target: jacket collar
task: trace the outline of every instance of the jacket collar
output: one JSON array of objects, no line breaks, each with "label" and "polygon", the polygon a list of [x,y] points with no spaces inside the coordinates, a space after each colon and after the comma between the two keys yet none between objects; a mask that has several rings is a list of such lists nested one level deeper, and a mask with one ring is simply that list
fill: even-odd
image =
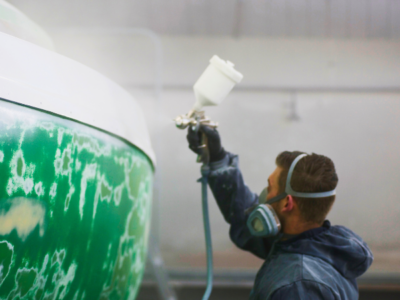
[{"label": "jacket collar", "polygon": [[311,229],[293,237],[283,241],[279,241],[278,244],[281,245],[285,245],[290,244],[296,241],[304,239],[308,239],[320,234],[323,232],[324,232],[330,228],[331,226],[330,222],[329,220],[325,220],[321,227]]}]

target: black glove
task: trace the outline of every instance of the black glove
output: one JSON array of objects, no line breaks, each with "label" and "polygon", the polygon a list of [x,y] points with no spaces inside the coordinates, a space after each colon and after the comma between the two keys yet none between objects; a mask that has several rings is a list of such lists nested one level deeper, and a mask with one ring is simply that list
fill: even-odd
[{"label": "black glove", "polygon": [[189,148],[195,153],[200,155],[202,154],[201,141],[201,134],[203,133],[207,136],[209,153],[210,157],[210,162],[218,161],[224,158],[226,154],[225,150],[221,147],[221,140],[218,131],[207,126],[201,125],[197,133],[189,126],[188,130],[187,139],[189,143]]}]

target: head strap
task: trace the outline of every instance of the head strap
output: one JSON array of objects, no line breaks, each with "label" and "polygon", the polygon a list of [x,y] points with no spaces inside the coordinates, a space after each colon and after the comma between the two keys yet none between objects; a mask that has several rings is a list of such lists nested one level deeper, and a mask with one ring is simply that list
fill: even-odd
[{"label": "head strap", "polygon": [[335,189],[331,191],[315,193],[309,193],[297,192],[293,190],[290,184],[290,183],[294,169],[299,160],[304,157],[308,155],[306,154],[302,154],[298,156],[297,156],[290,166],[287,177],[285,192],[286,194],[291,195],[296,197],[311,198],[322,198],[332,196],[336,194],[336,189]]}]

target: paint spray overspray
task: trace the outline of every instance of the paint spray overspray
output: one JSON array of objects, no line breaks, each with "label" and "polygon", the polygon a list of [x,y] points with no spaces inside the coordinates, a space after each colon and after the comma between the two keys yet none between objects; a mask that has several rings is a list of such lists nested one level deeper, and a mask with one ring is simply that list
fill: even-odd
[{"label": "paint spray overspray", "polygon": [[[213,128],[218,128],[218,123],[210,120],[201,109],[205,106],[214,106],[220,104],[226,97],[237,83],[243,79],[243,75],[234,69],[234,64],[229,61],[225,61],[214,55],[210,60],[209,65],[194,85],[194,92],[196,101],[192,109],[187,114],[178,116],[174,120],[177,128],[184,129],[191,125],[193,130],[198,131],[201,124]],[[210,172],[209,163],[209,154],[206,135],[202,133],[201,144],[202,151],[196,161],[202,163],[201,171],[202,177],[197,181],[202,183],[202,204],[204,227],[206,243],[207,259],[207,287],[202,299],[208,300],[212,291],[213,271],[212,246],[208,211],[207,190],[208,176]]]}]

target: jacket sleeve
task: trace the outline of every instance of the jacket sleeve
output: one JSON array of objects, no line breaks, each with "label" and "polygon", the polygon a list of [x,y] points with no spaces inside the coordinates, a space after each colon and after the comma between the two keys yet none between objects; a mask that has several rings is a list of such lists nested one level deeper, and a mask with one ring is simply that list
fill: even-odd
[{"label": "jacket sleeve", "polygon": [[265,259],[271,246],[270,239],[259,238],[251,235],[249,230],[246,225],[247,217],[244,211],[248,208],[258,203],[258,196],[250,191],[250,190],[244,183],[241,172],[238,166],[238,156],[228,153],[223,160],[210,164],[211,171],[209,177],[209,185],[220,209],[225,219],[230,225],[230,237],[235,245],[244,250],[249,251],[259,257]]},{"label": "jacket sleeve", "polygon": [[[305,300],[340,300],[340,295],[334,292],[332,289],[325,285],[314,281],[304,280],[300,280],[302,281],[297,281],[290,284],[282,287],[275,291],[270,298],[270,300],[284,300],[288,299]],[[267,300],[265,299],[256,299],[259,300]]]}]

